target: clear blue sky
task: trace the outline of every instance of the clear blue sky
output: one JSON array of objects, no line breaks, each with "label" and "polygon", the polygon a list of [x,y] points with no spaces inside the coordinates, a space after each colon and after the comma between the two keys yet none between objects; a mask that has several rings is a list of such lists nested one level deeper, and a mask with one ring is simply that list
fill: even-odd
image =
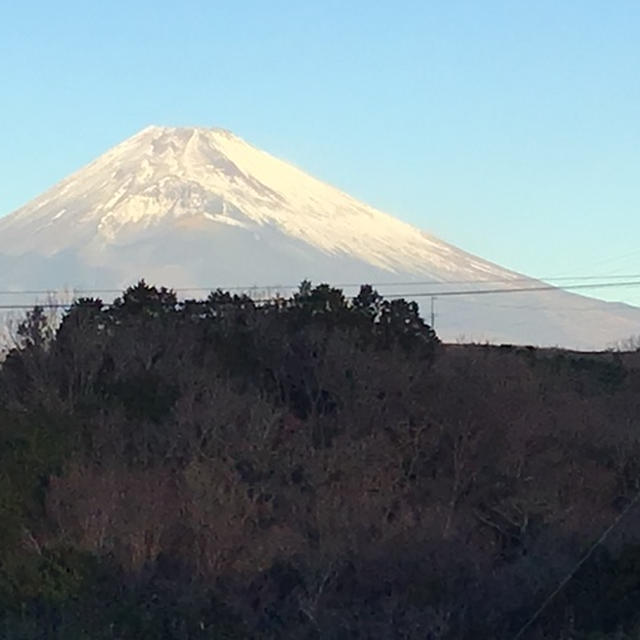
[{"label": "clear blue sky", "polygon": [[[281,0],[236,2],[139,0],[101,2],[5,2],[0,9],[0,215],[8,213],[109,148],[149,124],[221,126],[368,202],[428,230],[461,247],[503,265],[535,276],[640,273],[640,3],[636,0],[437,1]],[[607,296],[640,304],[640,290],[608,291]]]}]

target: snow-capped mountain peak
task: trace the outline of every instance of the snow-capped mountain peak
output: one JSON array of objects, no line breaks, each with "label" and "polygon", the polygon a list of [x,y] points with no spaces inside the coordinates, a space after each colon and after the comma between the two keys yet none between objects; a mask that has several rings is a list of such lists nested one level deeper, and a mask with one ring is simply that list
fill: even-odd
[{"label": "snow-capped mountain peak", "polygon": [[[256,148],[224,129],[176,128],[151,126],[129,138],[16,213],[15,220],[37,220],[48,245],[51,233],[71,225],[75,230],[66,230],[82,244],[87,243],[87,235],[78,233],[80,224],[105,243],[124,241],[134,232],[181,218],[192,218],[191,223],[225,224],[259,231],[261,227],[269,226],[327,253],[344,253],[390,272],[407,272],[445,278],[476,277],[505,273],[482,261],[455,261],[455,253],[448,245],[409,225],[359,202],[342,192],[309,176],[298,169]],[[0,231],[8,221],[0,221]]]}]

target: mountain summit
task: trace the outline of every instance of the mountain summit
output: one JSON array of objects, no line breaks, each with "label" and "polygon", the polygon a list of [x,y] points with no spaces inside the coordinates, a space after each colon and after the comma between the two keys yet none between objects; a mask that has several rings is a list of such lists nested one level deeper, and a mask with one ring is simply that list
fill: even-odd
[{"label": "mountain summit", "polygon": [[[454,260],[456,250],[417,229],[363,204],[295,168],[255,148],[229,132],[219,129],[149,127],[117,146],[0,223],[0,247],[19,253],[36,249],[49,255],[72,246],[83,247],[89,242],[93,250],[140,240],[140,236],[169,227],[197,230],[214,241],[219,236],[253,237],[280,233],[296,243],[301,243],[329,255],[358,260],[391,274],[403,272],[440,278],[473,279],[504,276],[504,272],[483,261]],[[310,275],[305,267],[298,273],[285,266],[270,283],[285,282],[308,275],[325,276],[323,264]],[[255,265],[246,282],[236,270],[230,271],[228,283],[265,282],[264,266]],[[212,265],[214,282],[221,266]],[[308,257],[299,255],[303,263],[313,264]],[[221,249],[211,244],[212,251]]]},{"label": "mountain summit", "polygon": [[[539,284],[460,250],[412,226],[364,204],[221,129],[149,127],[120,144],[9,216],[0,219],[0,288],[5,289],[118,288],[141,278],[174,287],[210,287],[240,285],[280,286],[281,290],[306,278],[313,281],[379,283],[384,293],[396,282],[416,282],[407,292],[437,291],[443,288],[424,282],[463,283],[472,290],[475,283],[508,289]],[[558,291],[493,296],[473,296],[438,300],[438,333],[450,340],[464,334],[470,338],[594,348],[640,331],[640,309],[609,304]]]}]

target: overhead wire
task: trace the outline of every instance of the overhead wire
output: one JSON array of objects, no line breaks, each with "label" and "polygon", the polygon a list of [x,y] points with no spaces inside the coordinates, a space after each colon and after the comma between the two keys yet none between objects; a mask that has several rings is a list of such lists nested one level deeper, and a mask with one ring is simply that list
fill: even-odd
[{"label": "overhead wire", "polygon": [[[492,284],[506,284],[518,282],[550,282],[602,280],[602,279],[623,280],[640,279],[640,274],[596,275],[537,277],[529,277],[519,276],[511,278],[500,278],[481,280],[464,279],[458,280],[420,280],[365,283],[373,287],[422,286],[438,286]],[[0,295],[47,295],[61,293],[84,294],[117,294],[122,292],[122,288],[85,288],[59,287],[61,288],[13,290],[0,290]],[[219,285],[196,287],[181,287],[171,288],[172,291],[184,293],[189,292],[212,291],[218,290],[229,291],[274,290],[280,289],[285,290],[297,289],[301,283],[293,284],[271,283],[273,284],[262,284],[223,286]],[[363,282],[351,283],[327,283],[334,287],[352,288],[361,286]]]},{"label": "overhead wire", "polygon": [[633,498],[581,557],[575,566],[563,578],[556,587],[544,600],[532,615],[518,631],[513,638],[513,640],[520,640],[529,629],[539,618],[558,595],[575,576],[579,570],[590,558],[598,547],[603,544],[612,532],[635,506],[640,500],[640,489]]},{"label": "overhead wire", "polygon": [[[560,292],[567,291],[640,286],[640,279],[617,282],[607,282],[571,284],[560,287],[548,284],[530,287],[493,288],[481,289],[460,289],[421,291],[408,291],[400,293],[381,293],[385,297],[390,299],[407,298],[436,298],[465,296],[498,295],[534,292],[535,293],[551,291]],[[37,306],[49,309],[59,309],[71,307],[73,302],[64,303],[60,302],[37,302]],[[0,310],[21,310],[33,308],[34,304],[21,304],[14,303],[0,305]],[[255,299],[254,303],[264,303],[277,300],[280,296],[269,296]],[[242,291],[258,291],[262,292],[270,287],[251,287]],[[188,290],[193,291],[202,289],[174,289],[175,292]],[[47,294],[51,295],[55,292],[47,291]],[[23,292],[24,296],[30,293]],[[479,284],[475,283],[468,282],[468,284]],[[104,306],[110,306],[107,302]]]}]

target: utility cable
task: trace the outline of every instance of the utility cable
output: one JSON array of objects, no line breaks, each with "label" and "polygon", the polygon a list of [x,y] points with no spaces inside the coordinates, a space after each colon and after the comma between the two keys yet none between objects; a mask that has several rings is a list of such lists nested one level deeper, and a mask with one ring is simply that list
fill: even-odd
[{"label": "utility cable", "polygon": [[534,613],[520,629],[513,638],[513,640],[519,640],[546,609],[556,597],[573,578],[582,566],[587,562],[594,552],[607,538],[611,533],[631,510],[640,500],[640,489],[635,495],[631,501],[606,529],[581,558],[572,570],[563,578],[555,589],[551,592]]},{"label": "utility cable", "polygon": [[[559,287],[551,285],[544,285],[532,287],[477,289],[414,292],[394,293],[381,293],[382,296],[389,299],[431,297],[473,296],[501,294],[509,294],[533,292],[533,293],[549,291],[564,292],[572,290],[580,290],[619,287],[633,287],[640,286],[640,279],[630,281],[567,285],[563,287]],[[65,303],[42,302],[34,305],[43,308],[52,309],[67,308],[73,305],[73,302]],[[0,310],[16,310],[33,308],[34,304],[5,304],[0,306]],[[265,298],[252,299],[254,303],[260,304],[278,300],[277,295]],[[346,298],[353,299],[354,295]],[[111,306],[107,303],[105,307]]]},{"label": "utility cable", "polygon": [[[451,280],[447,281],[435,280],[425,280],[365,283],[328,283],[331,287],[344,288],[360,287],[364,284],[368,284],[373,287],[421,286],[437,286],[495,284],[508,284],[518,282],[528,282],[533,281],[542,282],[583,281],[606,279],[611,280],[630,280],[640,279],[640,274],[620,274],[616,275],[596,275],[541,277],[527,277],[501,278],[482,280]],[[0,295],[44,295],[60,293],[80,294],[121,293],[123,289],[113,288],[100,289],[62,287],[58,289],[0,290]],[[193,292],[222,290],[224,291],[281,290],[297,289],[300,284],[283,284],[279,283],[275,284],[237,286],[179,287],[170,289],[176,292]]]}]

